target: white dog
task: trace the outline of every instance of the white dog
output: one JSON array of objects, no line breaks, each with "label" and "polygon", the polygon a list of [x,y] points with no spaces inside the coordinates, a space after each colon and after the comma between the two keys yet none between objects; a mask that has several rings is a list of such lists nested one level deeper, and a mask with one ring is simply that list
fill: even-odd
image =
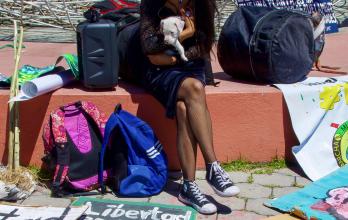
[{"label": "white dog", "polygon": [[181,44],[178,39],[181,32],[182,32],[185,25],[185,21],[180,18],[182,17],[177,16],[173,16],[161,20],[160,27],[161,27],[161,31],[164,35],[164,41],[168,44],[174,46],[177,50],[182,60],[187,61],[188,61],[187,56],[186,58],[184,48]]}]

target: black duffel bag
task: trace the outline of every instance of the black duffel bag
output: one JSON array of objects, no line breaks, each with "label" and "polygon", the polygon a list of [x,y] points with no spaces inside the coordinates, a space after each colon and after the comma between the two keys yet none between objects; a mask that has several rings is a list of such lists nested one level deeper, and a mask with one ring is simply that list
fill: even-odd
[{"label": "black duffel bag", "polygon": [[143,53],[140,41],[140,23],[138,22],[125,27],[122,31],[119,32],[117,42],[118,48],[117,46],[119,56],[120,64],[120,76],[123,80],[137,84],[141,84],[142,75],[143,75],[146,68],[146,57]]},{"label": "black duffel bag", "polygon": [[314,61],[314,50],[313,27],[311,23],[310,17],[301,12],[287,10],[262,7],[247,7],[241,7],[235,12],[230,15],[223,27],[219,38],[217,55],[221,66],[225,72],[233,77],[233,78],[255,82],[270,83],[292,83],[304,80],[311,69]]}]

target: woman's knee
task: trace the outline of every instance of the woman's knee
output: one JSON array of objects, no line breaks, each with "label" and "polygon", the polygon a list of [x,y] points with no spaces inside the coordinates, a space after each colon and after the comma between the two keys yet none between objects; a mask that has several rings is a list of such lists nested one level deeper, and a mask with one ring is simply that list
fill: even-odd
[{"label": "woman's knee", "polygon": [[201,97],[205,95],[205,90],[203,85],[202,82],[196,79],[190,78],[186,78],[182,84],[182,88],[184,95],[183,93],[183,98],[196,98]]},{"label": "woman's knee", "polygon": [[176,106],[176,113],[178,117],[185,117],[186,115],[186,106],[184,102],[182,101],[177,101]]}]

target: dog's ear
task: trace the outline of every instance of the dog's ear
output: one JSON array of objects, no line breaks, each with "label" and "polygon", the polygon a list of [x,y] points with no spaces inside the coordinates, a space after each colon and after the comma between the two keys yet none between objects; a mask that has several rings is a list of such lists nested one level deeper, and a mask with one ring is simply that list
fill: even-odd
[{"label": "dog's ear", "polygon": [[160,32],[163,33],[163,29],[164,23],[162,20],[160,23]]},{"label": "dog's ear", "polygon": [[177,33],[180,33],[180,30],[178,25],[176,21],[175,23],[175,27],[177,28]]},{"label": "dog's ear", "polygon": [[175,21],[175,25],[177,28],[179,33],[180,32],[183,30],[185,23],[180,19],[176,19]]},{"label": "dog's ear", "polygon": [[316,28],[320,23],[322,21],[323,17],[319,12],[314,12],[313,14],[312,12],[311,19],[313,23],[313,26]]}]

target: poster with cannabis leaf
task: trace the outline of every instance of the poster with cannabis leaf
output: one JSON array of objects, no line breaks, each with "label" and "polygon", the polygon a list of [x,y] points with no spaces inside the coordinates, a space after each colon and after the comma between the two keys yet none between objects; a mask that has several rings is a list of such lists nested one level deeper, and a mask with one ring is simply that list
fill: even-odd
[{"label": "poster with cannabis leaf", "polygon": [[341,76],[339,77],[309,77],[304,81],[293,84],[276,84],[275,86],[281,89],[288,107],[293,128],[300,144],[292,148],[292,152],[308,177],[314,181],[334,171],[348,163],[348,76]]}]

